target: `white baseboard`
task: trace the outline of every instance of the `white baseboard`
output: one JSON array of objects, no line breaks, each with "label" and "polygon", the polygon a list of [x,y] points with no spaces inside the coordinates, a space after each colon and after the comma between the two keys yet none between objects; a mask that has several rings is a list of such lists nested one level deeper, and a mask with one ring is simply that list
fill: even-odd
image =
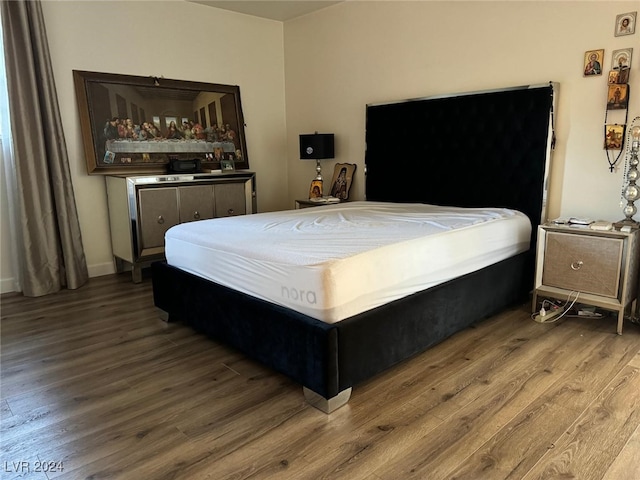
[{"label": "white baseboard", "polygon": [[116,272],[114,262],[106,262],[108,263],[97,264],[88,266],[89,278],[102,276],[112,274]]},{"label": "white baseboard", "polygon": [[[88,266],[89,278],[102,276],[112,274],[116,272],[113,262],[106,262],[108,263],[99,264]],[[0,279],[0,294],[15,292],[16,290],[13,277]]]},{"label": "white baseboard", "polygon": [[9,278],[0,279],[0,294],[8,293],[16,291],[16,290],[13,277]]}]

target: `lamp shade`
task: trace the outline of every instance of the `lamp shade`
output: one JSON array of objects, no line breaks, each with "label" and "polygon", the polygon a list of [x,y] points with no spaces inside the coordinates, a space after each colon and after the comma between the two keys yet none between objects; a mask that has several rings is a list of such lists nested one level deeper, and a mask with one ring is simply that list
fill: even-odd
[{"label": "lamp shade", "polygon": [[313,160],[334,158],[334,134],[322,134],[317,133],[313,134],[300,134],[300,158],[304,160]]}]

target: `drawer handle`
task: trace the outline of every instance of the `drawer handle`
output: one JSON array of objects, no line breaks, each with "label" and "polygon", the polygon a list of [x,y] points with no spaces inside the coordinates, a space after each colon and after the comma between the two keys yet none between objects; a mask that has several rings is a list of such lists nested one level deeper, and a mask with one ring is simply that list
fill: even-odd
[{"label": "drawer handle", "polygon": [[582,261],[572,262],[571,267],[572,269],[578,271],[576,270],[580,270],[583,265],[583,263]]},{"label": "drawer handle", "polygon": [[162,215],[160,215],[157,220],[158,224],[162,224],[166,221],[165,220]]},{"label": "drawer handle", "polygon": [[200,215],[198,211],[195,211],[193,217],[195,219],[200,219]]},{"label": "drawer handle", "polygon": [[228,214],[231,215],[235,214],[234,213],[234,209],[232,208],[231,208],[228,210]]}]

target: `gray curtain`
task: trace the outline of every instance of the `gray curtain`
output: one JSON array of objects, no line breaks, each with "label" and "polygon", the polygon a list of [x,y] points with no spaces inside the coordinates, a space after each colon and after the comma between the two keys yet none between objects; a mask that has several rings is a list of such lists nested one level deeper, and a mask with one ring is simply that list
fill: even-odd
[{"label": "gray curtain", "polygon": [[2,21],[13,148],[13,160],[15,183],[15,208],[17,236],[19,240],[15,245],[19,259],[19,275],[22,292],[28,296],[40,296],[58,291],[64,287],[74,289],[83,285],[88,279],[88,275],[72,184],[67,153],[50,59],[41,5],[39,1],[2,1]]}]

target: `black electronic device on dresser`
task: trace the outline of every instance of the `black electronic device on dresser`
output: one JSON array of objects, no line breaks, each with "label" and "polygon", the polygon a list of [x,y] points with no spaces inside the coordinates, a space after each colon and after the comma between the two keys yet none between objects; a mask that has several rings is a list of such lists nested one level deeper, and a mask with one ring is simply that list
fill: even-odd
[{"label": "black electronic device on dresser", "polygon": [[191,173],[201,173],[201,160],[198,158],[187,160],[182,160],[174,158],[170,158],[168,166],[168,173],[186,174]]}]

